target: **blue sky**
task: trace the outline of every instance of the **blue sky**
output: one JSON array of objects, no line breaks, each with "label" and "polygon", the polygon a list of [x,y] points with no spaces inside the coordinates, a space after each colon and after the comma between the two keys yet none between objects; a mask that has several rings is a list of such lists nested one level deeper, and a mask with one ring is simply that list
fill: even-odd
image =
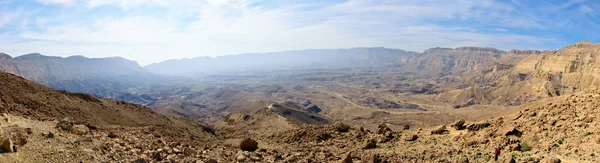
[{"label": "blue sky", "polygon": [[0,0],[0,51],[15,56],[35,52],[56,56],[82,55],[90,57],[102,57],[119,56],[136,61],[144,65],[168,59],[226,55],[251,52],[265,52],[291,50],[325,48],[380,47],[396,48],[415,51],[422,51],[431,47],[449,47],[474,46],[493,47],[506,50],[513,49],[526,49],[553,50],[584,40],[600,42],[600,1],[590,0],[546,0],[542,1],[524,0],[458,0],[454,1],[442,0],[384,0],[380,1],[368,0],[293,0],[279,1],[243,0]]}]

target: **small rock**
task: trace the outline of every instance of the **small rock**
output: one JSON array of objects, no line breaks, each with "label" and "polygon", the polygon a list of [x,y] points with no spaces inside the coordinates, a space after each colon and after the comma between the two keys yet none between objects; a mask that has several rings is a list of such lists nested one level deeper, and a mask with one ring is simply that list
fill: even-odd
[{"label": "small rock", "polygon": [[117,136],[117,134],[113,132],[109,132],[108,135],[109,138],[116,138]]},{"label": "small rock", "polygon": [[340,163],[353,163],[352,156],[350,152],[348,152],[340,161]]},{"label": "small rock", "polygon": [[553,157],[548,157],[546,158],[540,162],[544,163],[561,163],[561,160],[557,158]]},{"label": "small rock", "polygon": [[250,160],[255,162],[259,162],[263,160],[259,157],[257,156],[250,156]]},{"label": "small rock", "polygon": [[378,154],[373,154],[375,153],[366,152],[368,153],[364,153],[361,157],[361,163],[380,163],[381,161]]},{"label": "small rock", "polygon": [[132,163],[148,163],[150,162],[146,159],[142,158],[138,159],[137,159],[131,162]]},{"label": "small rock", "polygon": [[363,149],[372,149],[377,147],[376,145],[377,143],[375,139],[367,139],[364,144]]},{"label": "small rock", "polygon": [[409,130],[410,129],[410,125],[406,124],[403,126],[403,130]]},{"label": "small rock", "polygon": [[240,148],[245,151],[256,151],[254,150],[258,149],[258,142],[255,141],[255,140],[248,138],[245,139],[240,142]]},{"label": "small rock", "polygon": [[236,159],[236,160],[240,162],[244,162],[246,160],[246,156],[244,155],[238,155]]},{"label": "small rock", "polygon": [[190,156],[196,154],[196,151],[194,149],[187,147],[185,148],[184,148],[183,152],[186,156]]},{"label": "small rock", "polygon": [[464,156],[461,156],[458,161],[457,163],[469,163],[469,161],[468,157]]},{"label": "small rock", "polygon": [[288,156],[285,158],[283,162],[296,162],[297,158],[297,157],[293,155],[289,155],[291,156]]},{"label": "small rock", "polygon": [[582,121],[586,123],[590,123],[594,121],[594,117],[588,117],[590,116],[586,117],[582,120]]}]

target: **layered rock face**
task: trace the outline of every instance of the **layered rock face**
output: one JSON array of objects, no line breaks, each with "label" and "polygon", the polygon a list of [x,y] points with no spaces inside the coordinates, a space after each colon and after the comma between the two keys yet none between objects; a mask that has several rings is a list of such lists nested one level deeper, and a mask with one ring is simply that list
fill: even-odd
[{"label": "layered rock face", "polygon": [[515,73],[524,74],[540,79],[544,79],[543,82],[537,85],[546,83],[555,86],[556,92],[560,94],[570,93],[580,91],[593,90],[598,88],[597,86],[600,82],[600,55],[600,44],[594,44],[588,41],[583,41],[556,51],[545,52],[541,55],[528,57],[522,60],[515,68]]},{"label": "layered rock face", "polygon": [[424,53],[405,56],[400,58],[399,62],[404,70],[409,71],[419,71],[423,73],[451,73],[455,74],[470,73],[479,73],[488,71],[497,67],[500,65],[506,66],[514,63],[514,61],[535,53],[539,51],[524,51],[514,50],[507,52],[492,48],[471,47],[447,48],[438,48],[431,48],[424,51]]}]

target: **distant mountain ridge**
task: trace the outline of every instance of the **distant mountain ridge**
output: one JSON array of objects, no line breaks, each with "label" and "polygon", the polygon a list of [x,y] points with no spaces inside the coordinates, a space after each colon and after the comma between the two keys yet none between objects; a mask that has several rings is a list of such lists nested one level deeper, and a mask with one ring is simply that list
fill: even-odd
[{"label": "distant mountain ridge", "polygon": [[264,70],[292,69],[297,68],[301,69],[314,68],[358,67],[380,66],[386,64],[394,64],[401,56],[418,53],[399,49],[391,49],[380,47],[376,48],[362,48],[340,49],[318,49],[260,53],[250,53],[217,57],[213,58],[207,57],[199,57],[190,59],[170,60],[148,65],[143,67],[149,71],[160,74],[179,75],[184,75],[221,72],[230,71]]},{"label": "distant mountain ridge", "polygon": [[[93,94],[101,97],[114,98],[122,94],[127,92],[131,85],[138,84],[148,81],[158,79],[159,77],[145,70],[136,62],[119,57],[99,58],[88,58],[81,56],[71,56],[66,58],[53,56],[47,56],[37,53],[33,53],[20,56],[13,58],[7,54],[1,52],[0,57],[0,71],[3,71],[18,75],[41,84],[49,86],[56,89]],[[139,103],[147,103],[140,101],[131,101]]]}]

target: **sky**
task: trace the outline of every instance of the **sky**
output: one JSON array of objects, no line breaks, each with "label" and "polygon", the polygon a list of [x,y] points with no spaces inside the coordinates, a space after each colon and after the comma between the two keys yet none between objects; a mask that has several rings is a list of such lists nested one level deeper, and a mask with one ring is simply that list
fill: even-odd
[{"label": "sky", "polygon": [[554,50],[584,40],[596,43],[600,41],[600,0],[539,0],[389,0],[205,0],[0,0],[0,51],[15,57],[23,54],[34,53],[56,56],[82,55],[88,57],[106,57],[119,56],[146,65],[166,60],[207,56],[211,57],[243,53],[254,53],[293,50],[365,47],[387,47],[421,52],[430,47],[454,47],[471,46],[492,47],[505,50],[522,49]]}]

